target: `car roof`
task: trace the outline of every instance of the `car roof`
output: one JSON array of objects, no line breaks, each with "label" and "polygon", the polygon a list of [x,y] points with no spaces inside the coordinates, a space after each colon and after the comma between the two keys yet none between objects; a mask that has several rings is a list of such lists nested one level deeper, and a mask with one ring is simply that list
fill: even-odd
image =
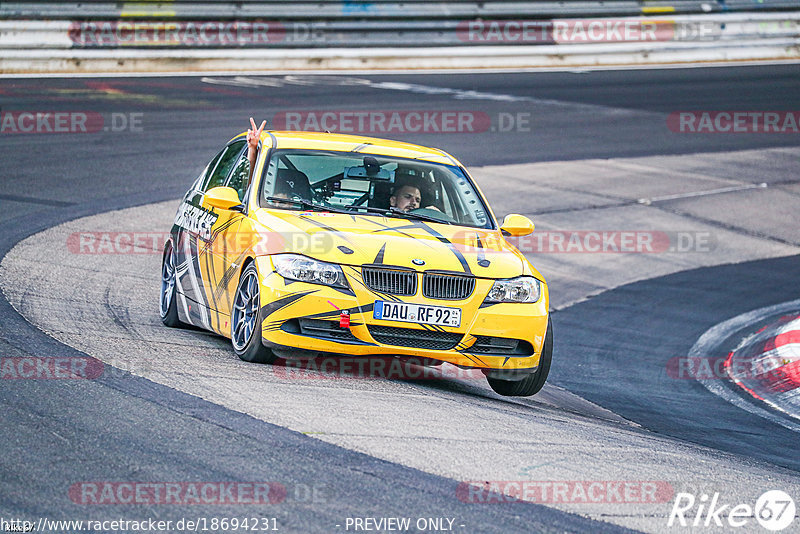
[{"label": "car roof", "polygon": [[276,143],[275,148],[282,149],[295,149],[326,150],[344,152],[357,152],[361,154],[370,154],[415,159],[436,163],[462,166],[457,160],[442,150],[399,141],[363,136],[322,132],[286,131],[263,131],[261,137],[262,142],[269,142],[270,135],[274,136]]}]

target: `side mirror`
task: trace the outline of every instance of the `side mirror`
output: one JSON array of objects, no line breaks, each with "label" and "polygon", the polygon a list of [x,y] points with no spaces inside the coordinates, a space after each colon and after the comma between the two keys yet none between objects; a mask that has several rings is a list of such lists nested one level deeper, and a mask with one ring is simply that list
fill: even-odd
[{"label": "side mirror", "polygon": [[243,211],[244,207],[238,196],[238,193],[232,187],[217,186],[207,191],[204,196],[203,203],[209,206],[225,210],[238,211]]},{"label": "side mirror", "polygon": [[506,233],[512,236],[525,236],[531,234],[534,230],[535,227],[532,221],[528,218],[522,215],[516,214],[509,214],[504,219],[500,228],[502,232]]}]

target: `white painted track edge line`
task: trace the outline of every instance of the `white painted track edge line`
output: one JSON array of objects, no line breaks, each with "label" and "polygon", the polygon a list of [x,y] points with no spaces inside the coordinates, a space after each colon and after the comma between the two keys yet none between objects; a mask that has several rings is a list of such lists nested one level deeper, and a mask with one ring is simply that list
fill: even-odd
[{"label": "white painted track edge line", "polygon": [[639,203],[646,204],[657,202],[705,196],[750,190],[753,189],[767,188],[769,184],[763,183],[756,184],[748,184],[740,186],[734,186],[709,190],[691,192],[669,195],[664,195],[656,197],[641,199],[638,200]]}]

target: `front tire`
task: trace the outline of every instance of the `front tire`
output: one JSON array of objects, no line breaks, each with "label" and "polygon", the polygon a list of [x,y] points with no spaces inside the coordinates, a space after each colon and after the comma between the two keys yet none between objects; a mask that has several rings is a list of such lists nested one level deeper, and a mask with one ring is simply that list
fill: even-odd
[{"label": "front tire", "polygon": [[278,359],[267,347],[263,346],[261,328],[262,323],[258,274],[255,263],[249,263],[242,272],[237,288],[231,313],[231,338],[234,351],[241,360],[253,363],[272,363]]},{"label": "front tire", "polygon": [[487,380],[491,388],[497,393],[504,396],[531,396],[539,392],[544,385],[548,376],[552,357],[553,338],[552,323],[548,320],[547,330],[538,368],[534,373],[528,374],[525,378],[515,381],[505,380],[487,376]]}]

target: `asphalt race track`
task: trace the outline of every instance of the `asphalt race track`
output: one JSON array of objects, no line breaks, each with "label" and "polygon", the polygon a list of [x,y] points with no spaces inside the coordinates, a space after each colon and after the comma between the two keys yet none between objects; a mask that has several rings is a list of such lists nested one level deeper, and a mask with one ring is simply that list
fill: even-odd
[{"label": "asphalt race track", "polygon": [[[42,79],[0,79],[0,112],[44,111],[89,114],[95,133],[20,133],[0,118],[0,154],[3,164],[0,219],[0,359],[92,356],[105,363],[103,374],[91,380],[0,380],[0,517],[9,518],[167,520],[246,517],[273,518],[283,532],[353,532],[347,518],[411,517],[411,531],[437,531],[434,521],[414,530],[415,521],[446,518],[442,525],[456,532],[720,532],[731,527],[666,525],[677,493],[718,495],[720,503],[753,505],[766,490],[781,490],[800,500],[798,420],[782,415],[766,418],[732,404],[695,380],[670,376],[669,361],[686,356],[701,336],[715,325],[748,311],[798,299],[797,275],[800,271],[800,133],[679,133],[667,118],[680,111],[790,111],[800,109],[800,64],[746,67],[499,74],[311,75]],[[437,111],[470,113],[481,127],[459,131],[375,131],[371,134],[440,147],[460,158],[474,174],[499,218],[512,211],[530,216],[550,242],[525,241],[523,250],[550,282],[556,347],[550,379],[541,394],[527,399],[499,397],[481,380],[290,379],[276,369],[239,362],[225,340],[200,331],[166,329],[158,319],[160,248],[128,254],[83,254],[69,240],[79,232],[167,232],[179,197],[222,144],[247,127],[247,117],[277,121],[287,113]],[[273,483],[280,496],[273,505],[83,503],[74,489],[102,483]],[[551,497],[542,503],[482,503],[463,498],[460,482],[529,481],[575,486],[653,483],[659,490],[651,501],[608,493],[596,502]],[[602,253],[553,247],[554,234],[633,231],[657,237],[657,249]],[[712,356],[726,355],[741,337],[722,339]],[[743,532],[765,531],[752,516]]]}]

